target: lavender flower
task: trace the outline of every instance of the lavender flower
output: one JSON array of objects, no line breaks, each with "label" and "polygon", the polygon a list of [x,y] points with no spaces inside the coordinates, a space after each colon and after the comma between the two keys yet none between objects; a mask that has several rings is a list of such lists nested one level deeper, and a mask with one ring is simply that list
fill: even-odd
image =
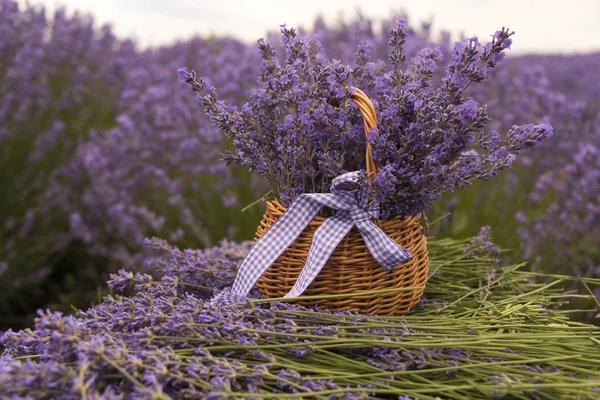
[{"label": "lavender flower", "polygon": [[476,258],[481,257],[485,258],[489,258],[493,260],[498,261],[500,252],[498,248],[491,239],[491,228],[488,226],[483,226],[480,230],[477,236],[473,238],[467,247],[465,247],[464,252],[471,257]]}]

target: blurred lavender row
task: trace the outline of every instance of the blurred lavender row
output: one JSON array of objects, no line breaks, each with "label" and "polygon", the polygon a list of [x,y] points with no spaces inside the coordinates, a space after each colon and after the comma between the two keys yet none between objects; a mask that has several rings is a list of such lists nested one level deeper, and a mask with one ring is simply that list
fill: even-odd
[{"label": "blurred lavender row", "polygon": [[174,77],[174,72],[180,64],[193,63],[216,83],[225,88],[223,95],[234,103],[244,99],[254,85],[246,76],[254,73],[257,55],[249,46],[227,39],[195,39],[166,48],[139,51],[132,42],[116,40],[109,27],[96,28],[89,17],[78,15],[67,16],[61,9],[48,19],[43,9],[31,6],[20,8],[15,1],[1,0],[0,5],[0,153],[0,181],[4,194],[0,210],[0,277],[3,283],[0,298],[0,322],[12,324],[10,317],[31,312],[50,301],[69,306],[95,297],[95,287],[104,283],[109,270],[133,265],[140,260],[142,240],[155,234],[183,245],[205,247],[225,237],[249,236],[235,227],[248,220],[256,221],[259,212],[228,215],[233,206],[239,206],[238,195],[252,200],[254,191],[259,192],[260,182],[246,174],[232,175],[232,169],[218,162],[223,143],[222,136],[194,109],[196,105]]},{"label": "blurred lavender row", "polygon": [[[144,258],[142,243],[146,237],[157,236],[183,247],[207,247],[223,239],[251,239],[262,209],[256,206],[243,213],[239,210],[262,196],[269,189],[260,178],[219,162],[221,152],[233,146],[203,115],[194,96],[178,81],[175,71],[181,66],[192,66],[209,84],[219,88],[219,99],[240,107],[257,86],[256,78],[260,73],[259,49],[227,38],[195,38],[169,46],[141,51],[131,41],[116,39],[109,27],[97,27],[89,16],[67,14],[61,9],[49,17],[43,9],[9,0],[0,0],[0,183],[0,325],[20,325],[19,315],[31,315],[43,305],[85,307],[96,297],[95,286],[101,286],[110,271],[139,266]],[[600,55],[510,57],[510,53],[488,82],[470,89],[475,100],[488,103],[491,130],[507,133],[513,125],[548,122],[554,127],[554,137],[522,158],[519,165],[496,182],[481,184],[446,199],[453,212],[451,233],[472,233],[485,223],[494,226],[498,243],[520,248],[537,269],[591,276],[600,276],[600,254],[596,245],[600,240],[600,78]],[[369,48],[371,61],[388,59],[388,33],[398,15],[391,15],[388,21],[374,21],[360,16],[350,23],[327,26],[319,18],[312,29],[300,32],[317,36],[326,56],[346,63],[357,63],[357,48]],[[425,46],[436,46],[445,63],[453,57],[448,34],[438,43],[431,42],[431,24],[409,29],[404,49],[409,59]],[[266,34],[276,51],[281,49],[280,34]],[[444,202],[431,212],[443,213]]]}]

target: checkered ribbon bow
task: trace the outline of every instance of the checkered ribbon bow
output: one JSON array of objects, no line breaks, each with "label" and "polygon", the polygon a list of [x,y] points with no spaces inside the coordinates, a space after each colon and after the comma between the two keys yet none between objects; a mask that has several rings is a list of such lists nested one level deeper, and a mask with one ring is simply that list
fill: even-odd
[{"label": "checkered ribbon bow", "polygon": [[338,211],[333,217],[327,218],[314,234],[305,265],[293,287],[285,296],[287,298],[300,296],[319,273],[337,246],[353,227],[356,226],[373,258],[382,266],[389,270],[412,257],[411,253],[386,235],[371,219],[379,218],[379,204],[374,201],[369,203],[369,184],[365,171],[356,171],[343,174],[333,179],[330,193],[303,194],[297,197],[286,211],[264,234],[253,246],[241,264],[232,287],[222,291],[212,300],[213,304],[225,305],[246,302],[246,296],[260,277],[267,269],[294,241],[319,212],[324,205]]}]

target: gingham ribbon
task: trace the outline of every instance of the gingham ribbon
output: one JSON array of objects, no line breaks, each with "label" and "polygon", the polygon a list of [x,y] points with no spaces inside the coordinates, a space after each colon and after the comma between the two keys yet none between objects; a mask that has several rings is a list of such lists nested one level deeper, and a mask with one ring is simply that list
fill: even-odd
[{"label": "gingham ribbon", "polygon": [[343,174],[333,179],[330,193],[300,194],[286,211],[264,234],[253,246],[241,264],[232,287],[222,291],[212,300],[213,304],[233,304],[247,301],[247,295],[267,268],[287,249],[324,206],[337,210],[334,216],[326,219],[314,234],[305,265],[293,287],[285,296],[287,298],[300,296],[319,273],[337,246],[353,227],[356,226],[373,258],[383,267],[389,270],[412,257],[411,253],[386,235],[371,219],[379,218],[379,204],[374,201],[369,203],[369,184],[364,171],[356,171]]}]

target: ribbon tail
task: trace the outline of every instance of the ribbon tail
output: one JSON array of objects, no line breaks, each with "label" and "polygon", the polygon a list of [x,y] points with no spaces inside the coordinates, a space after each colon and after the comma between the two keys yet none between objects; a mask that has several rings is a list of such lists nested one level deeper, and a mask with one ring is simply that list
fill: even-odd
[{"label": "ribbon tail", "polygon": [[314,199],[304,195],[300,195],[283,214],[263,235],[252,247],[240,265],[232,287],[221,292],[211,300],[211,304],[232,304],[245,301],[247,295],[254,286],[260,277],[289,246],[319,212],[321,205]]},{"label": "ribbon tail", "polygon": [[389,270],[413,257],[411,252],[398,244],[381,230],[373,221],[368,220],[357,222],[357,227],[362,236],[369,251],[375,260],[383,267]]},{"label": "ribbon tail", "polygon": [[220,305],[230,305],[244,303],[248,303],[246,296],[238,295],[231,293],[231,288],[226,288],[219,293],[209,302],[213,305],[217,304]]},{"label": "ribbon tail", "polygon": [[335,249],[352,228],[353,222],[337,216],[326,219],[324,223],[315,231],[305,266],[301,272],[293,287],[284,297],[289,298],[300,296],[313,281],[320,272],[327,261]]}]

